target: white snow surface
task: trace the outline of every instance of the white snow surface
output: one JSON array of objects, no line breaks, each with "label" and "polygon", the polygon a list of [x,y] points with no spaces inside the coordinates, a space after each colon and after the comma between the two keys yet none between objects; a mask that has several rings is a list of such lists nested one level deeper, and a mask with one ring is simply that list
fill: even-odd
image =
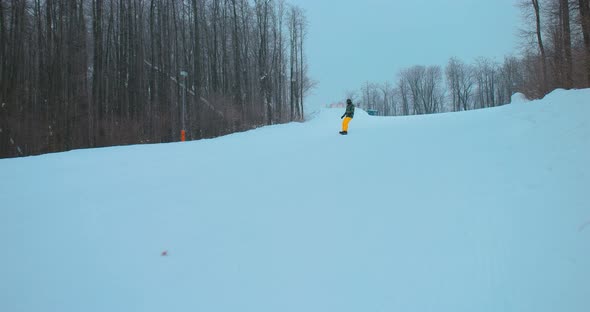
[{"label": "white snow surface", "polygon": [[473,111],[409,117],[372,117],[358,109],[346,137],[338,135],[343,109],[322,110],[310,122],[271,126],[219,138],[192,142],[89,149],[0,161],[0,311],[7,312],[251,311],[255,312],[395,311],[590,312],[590,89],[554,92],[542,100]]}]

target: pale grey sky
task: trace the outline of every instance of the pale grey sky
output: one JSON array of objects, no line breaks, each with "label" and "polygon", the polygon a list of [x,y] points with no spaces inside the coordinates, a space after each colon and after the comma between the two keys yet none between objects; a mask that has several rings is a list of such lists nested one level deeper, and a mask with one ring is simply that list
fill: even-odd
[{"label": "pale grey sky", "polygon": [[520,23],[520,16],[514,0],[360,0],[356,1],[338,0],[287,0],[288,3],[297,5],[305,10],[309,25],[306,51],[310,68],[310,76],[320,84],[306,100],[306,105],[315,107],[344,99],[346,90],[356,90],[366,81],[376,82],[393,81],[401,69],[416,65],[445,65],[452,56],[469,63],[480,57],[487,57],[502,62],[505,55],[518,54],[517,34]]}]

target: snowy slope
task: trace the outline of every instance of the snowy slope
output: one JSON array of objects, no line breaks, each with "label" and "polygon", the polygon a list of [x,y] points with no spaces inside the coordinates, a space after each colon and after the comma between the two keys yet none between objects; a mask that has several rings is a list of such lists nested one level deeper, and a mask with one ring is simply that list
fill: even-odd
[{"label": "snowy slope", "polygon": [[541,101],[521,102],[486,110],[413,117],[371,117],[358,109],[347,137],[338,135],[342,110],[324,110],[308,122],[274,126],[214,139],[194,142],[93,149],[0,161],[0,311],[12,312],[171,311],[470,311],[587,312],[590,308],[590,117],[590,90],[556,91]]}]

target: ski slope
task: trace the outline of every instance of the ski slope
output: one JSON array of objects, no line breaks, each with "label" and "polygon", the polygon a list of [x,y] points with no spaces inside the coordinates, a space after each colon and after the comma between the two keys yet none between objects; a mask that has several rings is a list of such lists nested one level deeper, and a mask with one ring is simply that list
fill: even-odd
[{"label": "ski slope", "polygon": [[514,99],[511,105],[467,112],[405,117],[372,117],[357,109],[347,137],[338,135],[343,109],[323,110],[308,122],[271,126],[215,139],[191,142],[92,149],[0,161],[0,312],[70,312],[189,311],[226,312],[349,311],[582,312],[590,312],[590,90],[555,91],[542,100],[529,102]]}]

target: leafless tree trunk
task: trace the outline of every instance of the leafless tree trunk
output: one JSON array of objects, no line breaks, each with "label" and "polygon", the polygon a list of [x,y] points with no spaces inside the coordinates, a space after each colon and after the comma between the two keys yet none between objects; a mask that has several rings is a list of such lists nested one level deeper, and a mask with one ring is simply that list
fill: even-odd
[{"label": "leafless tree trunk", "polygon": [[397,88],[398,88],[401,99],[402,107],[402,115],[408,115],[410,114],[409,105],[409,100],[408,85],[407,78],[403,76],[401,76],[398,82]]},{"label": "leafless tree trunk", "polygon": [[547,88],[547,70],[546,55],[541,32],[541,15],[539,4],[539,0],[531,0],[534,9],[536,22],[536,31],[537,41],[541,57],[542,67],[542,71],[543,75],[542,80],[543,84],[542,88],[542,92],[546,92]]},{"label": "leafless tree trunk", "polygon": [[383,104],[381,108],[380,109],[380,115],[389,116],[393,115],[394,116],[398,115],[397,114],[397,110],[395,101],[394,96],[394,92],[393,88],[389,82],[385,82],[380,88],[383,94]]},{"label": "leafless tree trunk", "polygon": [[290,52],[290,113],[291,119],[297,119],[296,107],[298,103],[298,95],[297,76],[298,62],[297,39],[298,33],[297,20],[298,12],[295,8],[291,8],[289,19]]},{"label": "leafless tree trunk", "polygon": [[583,35],[583,44],[585,52],[585,60],[586,78],[586,82],[585,86],[590,86],[590,0],[579,0],[579,7],[581,23],[581,27]]},{"label": "leafless tree trunk", "polygon": [[[0,0],[0,82],[4,82],[1,84],[4,85],[7,83],[5,76],[5,74],[7,63],[7,56],[8,42],[7,38],[5,22],[4,13],[4,5],[3,0]],[[0,86],[0,94],[5,94],[5,89]]]},{"label": "leafless tree trunk", "polygon": [[299,117],[302,121],[304,118],[304,99],[306,91],[305,85],[306,83],[306,75],[305,74],[306,68],[304,56],[304,41],[306,34],[306,23],[305,18],[302,11],[300,10],[298,23],[299,29],[299,40],[298,44],[299,54],[299,78],[298,76],[299,84],[299,106],[298,104]]},{"label": "leafless tree trunk", "polygon": [[573,83],[572,72],[573,65],[572,64],[572,45],[571,41],[570,18],[570,13],[569,0],[560,0],[560,7],[563,35],[564,54],[565,70],[565,83],[564,88],[568,89],[572,88]]}]

